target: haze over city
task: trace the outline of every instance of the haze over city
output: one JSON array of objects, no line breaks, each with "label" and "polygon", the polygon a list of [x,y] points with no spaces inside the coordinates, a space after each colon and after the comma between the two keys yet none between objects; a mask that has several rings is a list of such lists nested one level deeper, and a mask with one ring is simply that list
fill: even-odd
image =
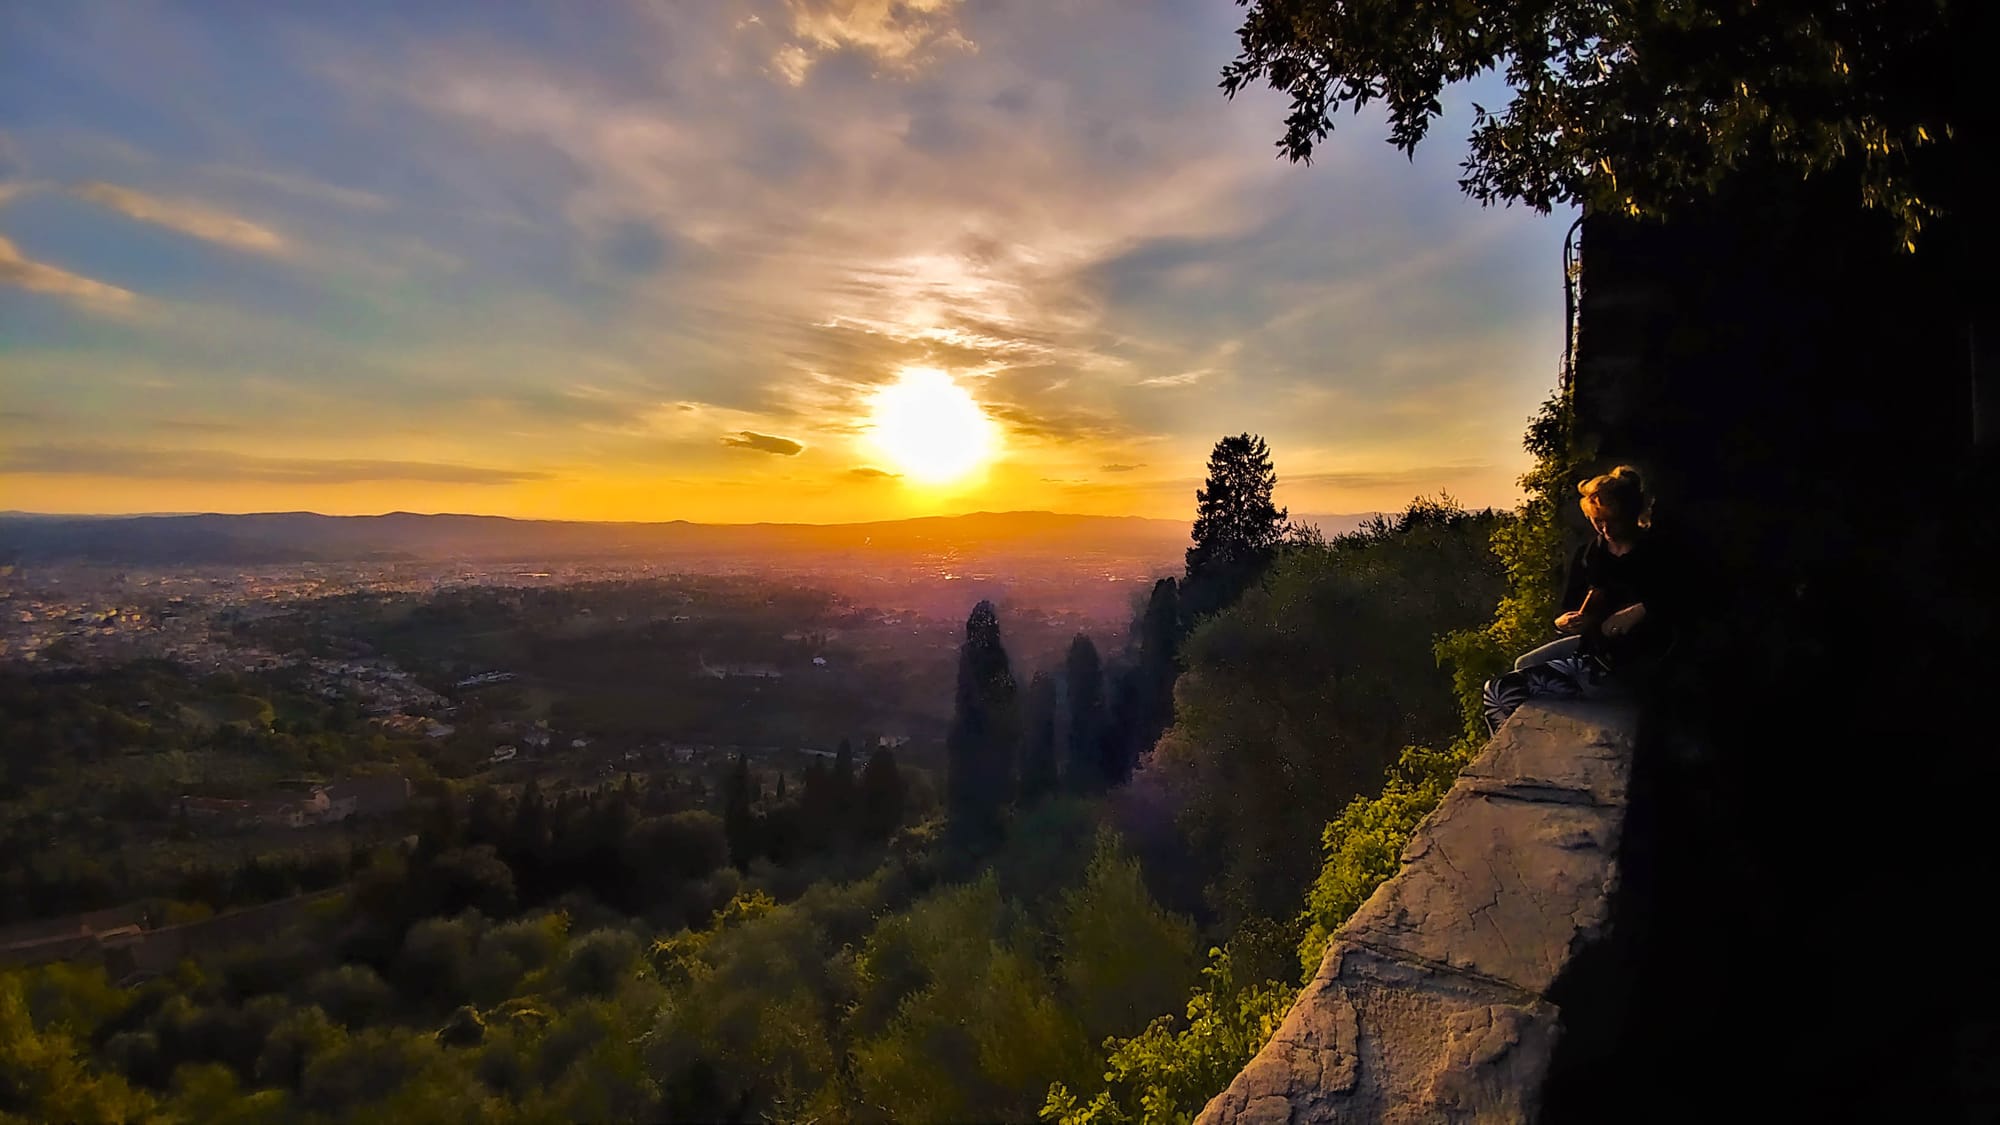
[{"label": "haze over city", "polygon": [[410,6],[10,5],[0,21],[0,324],[7,378],[0,413],[0,507],[41,512],[461,512],[558,519],[836,522],[1021,509],[1188,519],[1207,447],[1222,433],[1263,433],[1294,512],[1375,512],[1445,489],[1473,507],[1515,502],[1522,422],[1547,392],[1561,345],[1560,238],[1569,216],[1470,203],[1454,184],[1472,101],[1505,94],[1491,79],[1450,90],[1434,141],[1404,160],[1367,114],[1326,143],[1310,168],[1281,161],[1272,146],[1283,103],[1260,89],[1227,101],[1215,88],[1239,15],[1231,4],[799,3]]}]

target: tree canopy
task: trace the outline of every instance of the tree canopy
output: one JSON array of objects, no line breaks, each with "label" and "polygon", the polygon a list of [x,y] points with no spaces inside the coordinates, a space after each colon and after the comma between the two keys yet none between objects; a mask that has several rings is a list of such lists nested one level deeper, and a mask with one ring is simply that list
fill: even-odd
[{"label": "tree canopy", "polygon": [[1246,433],[1218,440],[1210,455],[1205,485],[1197,491],[1197,515],[1192,530],[1193,545],[1186,552],[1187,582],[1183,588],[1196,617],[1227,605],[1261,576],[1282,543],[1288,513],[1272,502],[1277,477],[1264,438]]},{"label": "tree canopy", "polygon": [[1514,92],[1504,107],[1478,106],[1460,187],[1483,203],[1519,201],[1545,213],[1558,204],[1582,204],[1634,216],[1657,216],[1718,188],[1737,172],[1763,166],[1796,178],[1834,174],[1853,181],[1858,203],[1890,214],[1910,248],[1926,221],[1951,205],[1934,150],[1964,127],[1959,75],[1970,65],[1964,42],[1972,6],[1944,0],[1702,0],[1667,5],[1640,0],[1585,0],[1415,5],[1386,0],[1248,0],[1238,56],[1224,68],[1221,87],[1231,96],[1261,81],[1292,99],[1279,150],[1293,161],[1308,161],[1342,109],[1386,103],[1391,144],[1411,153],[1440,113],[1444,87],[1498,68]]}]

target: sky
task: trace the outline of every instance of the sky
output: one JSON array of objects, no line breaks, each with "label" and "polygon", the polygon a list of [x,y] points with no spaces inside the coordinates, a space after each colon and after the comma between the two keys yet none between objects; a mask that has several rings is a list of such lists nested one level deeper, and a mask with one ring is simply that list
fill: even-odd
[{"label": "sky", "polygon": [[[1452,90],[1430,140],[1406,159],[1370,111],[1344,121],[1309,167],[1277,157],[1285,104],[1264,89],[1227,100],[1217,87],[1242,11],[1226,0],[635,0],[299,4],[80,2],[0,5],[0,508],[50,512],[447,511],[568,519],[834,522],[1016,508],[1190,519],[1209,446],[1228,433],[1263,434],[1293,512],[1371,512],[1444,489],[1472,506],[1515,502],[1525,420],[1554,386],[1561,349],[1561,241],[1571,216],[1478,206],[1455,187],[1472,105],[1506,100],[1495,79]],[[885,390],[915,377],[967,398],[986,427],[975,467],[944,481],[899,458],[879,416]],[[910,436],[965,447],[950,428]]]}]

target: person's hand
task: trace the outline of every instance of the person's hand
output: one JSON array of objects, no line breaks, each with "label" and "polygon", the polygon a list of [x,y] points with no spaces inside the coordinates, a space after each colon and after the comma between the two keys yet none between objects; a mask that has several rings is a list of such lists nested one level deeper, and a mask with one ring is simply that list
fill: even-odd
[{"label": "person's hand", "polygon": [[1581,611],[1568,611],[1558,616],[1554,621],[1554,625],[1559,632],[1572,632],[1580,628],[1583,618]]},{"label": "person's hand", "polygon": [[1617,637],[1627,633],[1643,619],[1645,612],[1644,605],[1635,603],[1610,615],[1605,620],[1602,627],[1603,634],[1608,637]]}]

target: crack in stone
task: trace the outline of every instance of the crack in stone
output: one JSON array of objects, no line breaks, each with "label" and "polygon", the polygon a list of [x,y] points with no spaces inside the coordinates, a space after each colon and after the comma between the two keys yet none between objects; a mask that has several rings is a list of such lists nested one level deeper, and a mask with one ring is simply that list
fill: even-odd
[{"label": "crack in stone", "polygon": [[1589,790],[1546,783],[1501,780],[1474,775],[1466,778],[1468,792],[1493,800],[1507,800],[1530,804],[1550,804],[1610,809],[1625,807],[1624,800],[1600,800]]},{"label": "crack in stone", "polygon": [[[1548,1002],[1542,994],[1505,979],[1488,975],[1469,968],[1435,961],[1410,952],[1382,946],[1361,939],[1341,938],[1343,944],[1409,970],[1435,977],[1450,978],[1498,993],[1505,1002],[1521,1006]],[[1369,976],[1364,969],[1357,971],[1357,978]]]}]

